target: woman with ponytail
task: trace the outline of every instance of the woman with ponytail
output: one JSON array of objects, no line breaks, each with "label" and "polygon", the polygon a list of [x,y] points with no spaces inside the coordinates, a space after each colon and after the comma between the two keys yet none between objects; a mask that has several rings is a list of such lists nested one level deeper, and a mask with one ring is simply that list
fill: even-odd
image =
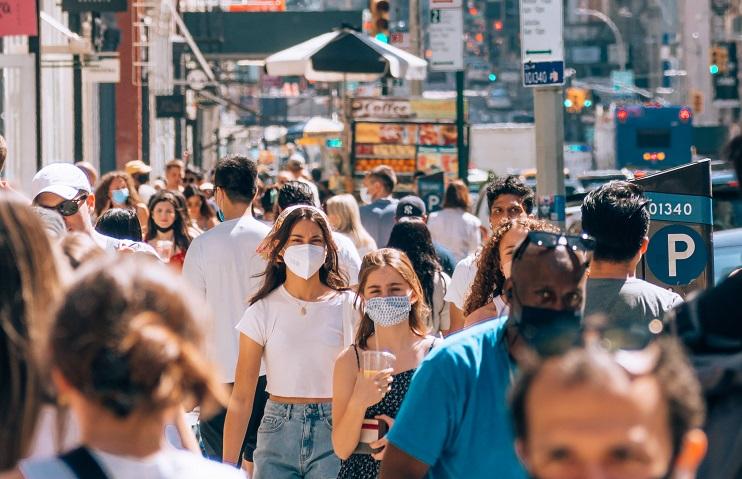
[{"label": "woman with ponytail", "polygon": [[[343,460],[338,479],[374,479],[378,477],[386,443],[386,438],[369,437],[367,433],[387,427],[391,427],[408,389],[414,372],[425,356],[439,340],[426,334],[428,309],[422,287],[408,257],[399,250],[387,248],[368,253],[364,258],[359,275],[358,296],[362,303],[362,314],[354,343],[339,356],[335,364],[333,379],[333,442],[335,453]],[[365,352],[390,352],[396,358],[392,369],[383,370],[372,375],[362,370],[362,358]]]},{"label": "woman with ponytail", "polygon": [[207,460],[193,453],[176,450],[166,445],[163,432],[166,425],[174,420],[185,401],[193,400],[201,404],[201,414],[207,414],[226,399],[225,392],[212,376],[210,367],[204,362],[199,351],[200,334],[195,319],[204,314],[204,308],[180,294],[185,286],[164,267],[140,255],[124,255],[103,262],[83,275],[72,285],[56,315],[51,331],[49,353],[52,379],[57,391],[58,401],[69,406],[80,427],[81,447],[52,459],[22,462],[17,476],[28,479],[47,478],[188,479],[206,477],[219,479],[244,477],[239,471]]}]

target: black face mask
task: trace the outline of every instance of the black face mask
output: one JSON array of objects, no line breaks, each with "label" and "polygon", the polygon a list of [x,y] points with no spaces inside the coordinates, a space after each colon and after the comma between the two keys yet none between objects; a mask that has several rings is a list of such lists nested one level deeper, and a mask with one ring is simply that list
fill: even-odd
[{"label": "black face mask", "polygon": [[530,347],[534,349],[540,356],[544,357],[562,354],[580,342],[582,331],[582,315],[580,310],[556,310],[526,306],[521,306],[521,310],[519,315],[511,313],[511,316],[518,333]]},{"label": "black face mask", "polygon": [[174,226],[174,223],[169,226],[170,227],[164,227],[166,228],[161,227],[155,223],[155,228],[157,231],[162,233],[166,233],[172,230]]}]

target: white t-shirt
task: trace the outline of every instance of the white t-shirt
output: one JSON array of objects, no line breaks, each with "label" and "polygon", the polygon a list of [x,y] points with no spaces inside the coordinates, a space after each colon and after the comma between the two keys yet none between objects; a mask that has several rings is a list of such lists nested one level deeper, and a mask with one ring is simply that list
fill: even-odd
[{"label": "white t-shirt", "polygon": [[361,258],[356,247],[350,238],[343,234],[338,232],[332,232],[333,239],[338,249],[338,257],[340,269],[348,275],[349,282],[349,286],[354,285],[358,283],[358,276],[361,264]]},{"label": "white t-shirt", "polygon": [[446,331],[450,329],[450,309],[444,298],[452,279],[446,273],[441,272],[436,278],[434,285],[434,291],[432,301],[433,304],[428,306],[431,308],[431,314],[429,317],[428,325],[429,329],[428,334],[436,336],[441,331]]},{"label": "white t-shirt", "polygon": [[477,271],[477,255],[469,255],[463,259],[457,264],[453,274],[445,296],[445,300],[456,305],[458,309],[463,310],[466,298],[474,281]]},{"label": "white t-shirt", "polygon": [[[316,302],[305,302],[292,297],[283,285],[248,308],[237,326],[238,330],[263,347],[263,360],[266,366],[267,390],[271,394],[284,397],[327,398],[332,397],[332,375],[335,360],[343,349],[352,343],[357,315],[354,305],[355,293],[351,291],[338,292],[327,300]],[[302,306],[306,308],[306,315],[299,313]]]},{"label": "white t-shirt", "polygon": [[[110,479],[200,479],[204,478],[225,479],[245,479],[245,475],[241,470],[208,460],[194,453],[167,448],[151,456],[144,458],[136,458],[109,454],[96,450],[90,451]],[[21,462],[20,469],[25,479],[77,479],[77,476],[59,459],[55,457],[47,459]]]},{"label": "white t-shirt", "polygon": [[183,269],[183,275],[195,289],[203,295],[211,309],[212,317],[209,322],[204,321],[201,325],[206,335],[206,349],[208,358],[216,364],[220,379],[226,383],[234,382],[235,371],[239,349],[239,336],[234,330],[248,304],[249,297],[257,291],[262,283],[262,277],[254,277],[265,272],[266,262],[255,252],[258,245],[267,235],[271,228],[253,218],[249,213],[240,218],[227,221],[219,224],[193,240],[186,254]]},{"label": "white t-shirt", "polygon": [[431,213],[427,224],[433,240],[451,251],[457,261],[461,261],[465,257],[476,252],[481,243],[481,235],[480,231],[481,221],[473,215],[459,208],[446,208],[437,212]]}]

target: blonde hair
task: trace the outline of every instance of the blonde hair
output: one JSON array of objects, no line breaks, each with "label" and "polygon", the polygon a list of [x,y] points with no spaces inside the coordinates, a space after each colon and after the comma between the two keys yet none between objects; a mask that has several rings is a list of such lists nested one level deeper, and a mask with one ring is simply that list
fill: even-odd
[{"label": "blonde hair", "polygon": [[336,216],[340,222],[335,231],[343,233],[349,236],[357,249],[374,249],[374,240],[361,224],[360,211],[357,202],[353,196],[349,194],[343,194],[329,198],[326,203],[327,214]]}]

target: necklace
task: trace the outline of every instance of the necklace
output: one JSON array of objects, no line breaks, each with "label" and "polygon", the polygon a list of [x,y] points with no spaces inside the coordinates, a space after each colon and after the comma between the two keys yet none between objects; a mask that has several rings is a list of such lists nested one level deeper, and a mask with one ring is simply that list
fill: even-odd
[{"label": "necklace", "polygon": [[307,303],[299,300],[289,293],[284,286],[284,289],[288,297],[293,301],[299,306],[299,311],[300,315],[305,316],[307,313]]}]

